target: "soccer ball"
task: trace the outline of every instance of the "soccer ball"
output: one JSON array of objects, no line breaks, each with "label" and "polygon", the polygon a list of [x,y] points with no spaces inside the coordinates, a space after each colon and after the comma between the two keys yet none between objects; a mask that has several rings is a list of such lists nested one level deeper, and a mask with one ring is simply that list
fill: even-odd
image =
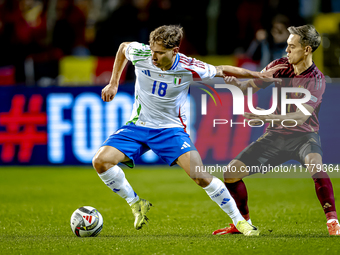
[{"label": "soccer ball", "polygon": [[74,234],[79,237],[94,237],[98,235],[101,231],[103,226],[103,218],[101,214],[100,214],[98,210],[90,206],[83,206],[74,211],[71,217],[70,223],[71,229]]}]

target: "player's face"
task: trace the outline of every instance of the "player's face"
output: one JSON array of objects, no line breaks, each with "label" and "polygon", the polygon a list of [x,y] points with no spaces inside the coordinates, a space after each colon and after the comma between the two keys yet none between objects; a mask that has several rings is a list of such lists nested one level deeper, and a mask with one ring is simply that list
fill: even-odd
[{"label": "player's face", "polygon": [[170,49],[166,48],[161,44],[156,42],[152,45],[150,45],[150,48],[152,52],[152,61],[155,66],[163,70],[167,70],[171,68],[172,64],[173,64],[174,58],[178,52],[178,47],[177,47]]},{"label": "player's face", "polygon": [[[300,36],[295,34],[291,34],[287,40],[287,43],[288,45],[286,49],[288,59],[289,63],[295,65],[299,63],[305,59],[306,55],[306,47],[304,47],[300,44],[299,39],[300,41]],[[306,46],[309,47],[311,46]]]}]

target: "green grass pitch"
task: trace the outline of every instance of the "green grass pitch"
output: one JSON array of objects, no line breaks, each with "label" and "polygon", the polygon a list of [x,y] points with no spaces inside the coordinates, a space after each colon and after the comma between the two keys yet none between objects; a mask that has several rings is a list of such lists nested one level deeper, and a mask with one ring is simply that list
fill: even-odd
[{"label": "green grass pitch", "polygon": [[[250,178],[245,180],[248,189],[250,213],[254,224],[260,228],[262,234],[258,237],[246,237],[242,235],[212,236],[211,232],[226,225],[232,221],[181,169],[163,166],[155,167],[137,167],[133,170],[124,168],[127,178],[139,195],[155,204],[148,214],[150,220],[149,224],[139,231],[133,228],[133,216],[129,207],[124,200],[109,190],[90,167],[63,167],[0,167],[0,254],[239,254],[340,254],[340,237],[330,237],[326,228],[326,220],[314,190],[314,184],[311,178],[284,179],[280,178]],[[93,238],[78,238],[71,231],[69,224],[70,216],[75,209],[88,204],[98,209],[104,217],[104,226],[100,236]],[[340,178],[332,178],[336,198],[340,197]]]}]

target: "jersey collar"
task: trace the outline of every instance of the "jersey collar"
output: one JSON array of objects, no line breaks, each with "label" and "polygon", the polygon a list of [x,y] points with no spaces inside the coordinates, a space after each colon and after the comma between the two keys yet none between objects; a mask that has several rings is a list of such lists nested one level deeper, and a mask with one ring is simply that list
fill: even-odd
[{"label": "jersey collar", "polygon": [[179,62],[179,55],[177,52],[175,60],[173,64],[169,70],[174,70],[177,66]]}]

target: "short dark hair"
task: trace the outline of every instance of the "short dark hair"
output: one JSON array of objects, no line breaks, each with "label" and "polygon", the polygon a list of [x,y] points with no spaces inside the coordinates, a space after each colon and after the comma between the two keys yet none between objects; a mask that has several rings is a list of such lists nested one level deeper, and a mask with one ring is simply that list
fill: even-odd
[{"label": "short dark hair", "polygon": [[301,26],[297,27],[291,26],[287,29],[290,33],[291,34],[295,34],[300,36],[300,40],[299,43],[303,46],[309,46],[312,48],[312,52],[313,52],[318,48],[321,43],[321,37],[319,33],[318,33],[313,25],[308,24],[306,25]]},{"label": "short dark hair", "polygon": [[156,42],[161,42],[164,47],[166,48],[170,48],[179,47],[182,39],[183,37],[183,29],[181,26],[175,25],[165,25],[155,29],[155,30],[150,33],[150,36],[149,41],[150,45],[154,44]]}]

